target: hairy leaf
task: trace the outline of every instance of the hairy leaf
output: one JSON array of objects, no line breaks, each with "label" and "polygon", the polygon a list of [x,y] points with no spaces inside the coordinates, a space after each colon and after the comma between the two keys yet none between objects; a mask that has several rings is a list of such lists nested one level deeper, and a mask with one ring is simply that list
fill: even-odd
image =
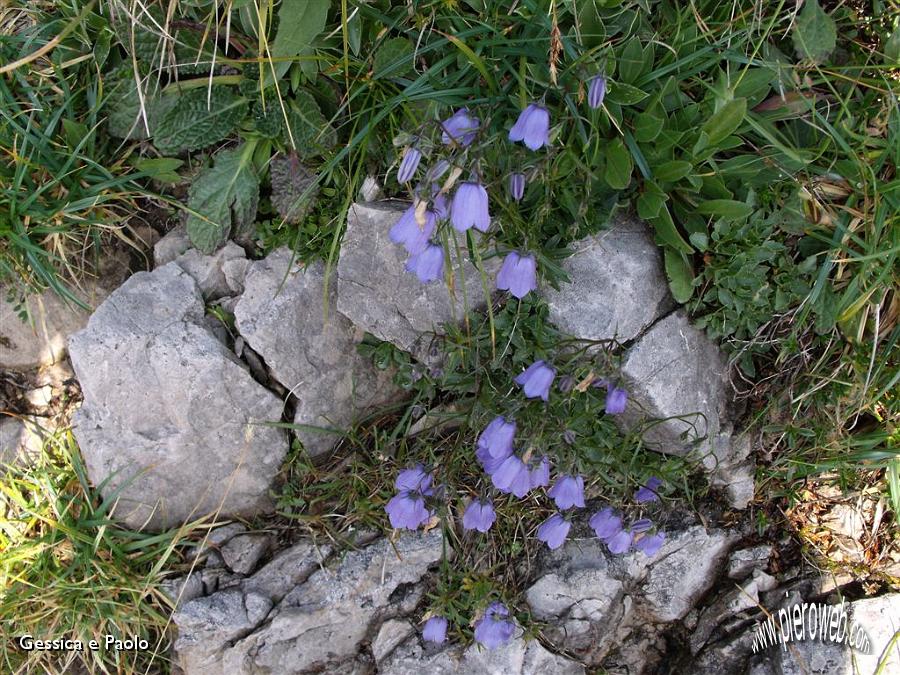
[{"label": "hairy leaf", "polygon": [[299,223],[309,211],[314,204],[319,190],[314,172],[301,163],[297,155],[293,153],[286,156],[280,155],[273,158],[270,165],[270,175],[272,190],[271,200],[273,205],[285,221],[291,223]]},{"label": "hairy leaf", "polygon": [[[316,36],[324,30],[330,4],[330,0],[283,0],[278,13],[279,22],[277,32],[270,49],[273,57],[295,57],[309,48]],[[291,65],[291,61],[280,61],[274,65],[277,73],[280,78]]]},{"label": "hairy leaf", "polygon": [[414,48],[409,39],[400,37],[387,40],[376,50],[373,63],[373,71],[376,76],[403,77],[414,69]]},{"label": "hairy leaf", "polygon": [[804,4],[795,21],[793,33],[793,42],[797,55],[802,58],[807,58],[817,63],[823,62],[836,47],[836,29],[834,21],[821,7],[817,0],[805,0]]},{"label": "hairy leaf", "polygon": [[247,101],[236,94],[232,89],[222,86],[215,86],[209,91],[205,88],[193,89],[179,96],[175,105],[161,116],[159,123],[153,131],[154,143],[158,150],[165,154],[175,154],[187,150],[194,150],[208,146],[227,137],[245,117],[247,113]]},{"label": "hairy leaf", "polygon": [[289,132],[285,129],[284,138],[285,145],[294,149],[303,159],[321,154],[323,150],[332,148],[337,142],[336,132],[326,119],[315,100],[307,91],[299,90],[291,103],[288,114]]}]

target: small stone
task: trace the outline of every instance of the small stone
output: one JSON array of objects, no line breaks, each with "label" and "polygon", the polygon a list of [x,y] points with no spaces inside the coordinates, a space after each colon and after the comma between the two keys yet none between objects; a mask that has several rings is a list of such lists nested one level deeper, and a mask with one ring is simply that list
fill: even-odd
[{"label": "small stone", "polygon": [[229,540],[236,535],[246,531],[246,526],[240,523],[235,522],[219,526],[211,530],[197,543],[196,547],[191,549],[186,553],[185,558],[189,561],[201,555],[207,555],[212,551],[216,551]]},{"label": "small stone", "polygon": [[173,261],[190,248],[191,244],[184,223],[179,223],[170,231],[161,238],[154,246],[154,267],[160,267]]},{"label": "small stone", "polygon": [[226,566],[234,572],[238,574],[246,575],[253,571],[259,561],[268,551],[272,541],[270,536],[266,534],[240,534],[230,539],[220,550]]},{"label": "small stone", "polygon": [[204,586],[200,574],[195,572],[187,576],[180,577],[163,581],[160,587],[162,591],[172,602],[174,609],[178,609],[188,602],[204,595]]},{"label": "small stone", "polygon": [[413,625],[408,620],[389,620],[382,625],[372,643],[372,651],[376,664],[383,660],[402,642],[415,632]]},{"label": "small stone", "polygon": [[755,569],[762,569],[767,566],[773,550],[772,546],[768,545],[761,545],[750,548],[737,550],[732,552],[729,557],[727,571],[727,575],[730,579],[737,580],[742,580],[749,576]]},{"label": "small stone", "polygon": [[53,398],[53,387],[49,385],[46,385],[29,391],[25,393],[25,398],[29,405],[36,409],[40,409],[48,407],[51,403]]},{"label": "small stone", "polygon": [[[243,275],[249,262],[243,249],[235,243],[229,241],[213,255],[205,255],[193,248],[187,250],[175,259],[175,263],[194,279],[206,301],[213,301],[226,296],[234,295],[242,290]],[[229,274],[225,272],[225,266],[229,266]]]},{"label": "small stone", "polygon": [[381,187],[377,179],[372,176],[366,176],[361,187],[359,196],[362,202],[372,202],[380,198],[382,193]]}]

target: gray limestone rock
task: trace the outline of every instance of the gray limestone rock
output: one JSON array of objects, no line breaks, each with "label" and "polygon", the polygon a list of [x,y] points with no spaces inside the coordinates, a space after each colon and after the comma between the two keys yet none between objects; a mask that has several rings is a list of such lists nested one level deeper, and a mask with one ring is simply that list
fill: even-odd
[{"label": "gray limestone rock", "polygon": [[71,336],[69,343],[72,362],[84,395],[84,403],[74,418],[74,431],[86,463],[90,479],[108,493],[119,489],[115,515],[130,527],[166,528],[220,509],[222,515],[252,515],[270,508],[269,487],[288,448],[284,432],[266,423],[280,421],[282,402],[254,381],[233,354],[201,325],[205,308],[195,281],[174,263],[152,271],[135,274],[96,310],[85,329]]},{"label": "gray limestone rock", "polygon": [[184,222],[178,224],[161,238],[154,246],[154,267],[160,267],[173,261],[190,248],[191,244]]},{"label": "gray limestone rock", "polygon": [[402,642],[415,633],[415,629],[409,621],[404,619],[387,620],[380,628],[375,638],[372,642],[372,651],[373,657],[376,663],[380,663]]},{"label": "gray limestone rock", "polygon": [[[485,306],[485,295],[481,274],[467,258],[461,265],[454,252],[452,260],[453,291],[444,283],[422,284],[416,277],[405,270],[406,250],[388,240],[389,231],[407,205],[397,206],[381,203],[365,203],[351,205],[337,269],[338,298],[337,308],[358,326],[382,340],[388,341],[423,360],[434,360],[429,357],[430,336],[440,332],[441,325],[461,320],[467,309]],[[498,257],[483,261],[489,293],[494,291],[493,279],[500,264]],[[460,245],[464,250],[464,238],[460,237]]]},{"label": "gray limestone rock", "polygon": [[727,575],[730,579],[737,580],[741,580],[747,577],[756,569],[763,569],[767,566],[774,548],[770,545],[761,545],[749,548],[736,550],[731,553],[728,560]]},{"label": "gray limestone rock", "polygon": [[304,268],[291,264],[291,251],[279,248],[264,259],[250,264],[244,281],[245,289],[235,308],[236,327],[247,342],[264,360],[272,375],[296,397],[294,423],[305,427],[295,432],[313,459],[327,454],[343,433],[367,411],[389,402],[398,392],[391,382],[391,373],[377,370],[371,362],[356,351],[364,334],[334,308],[336,279],[330,279],[327,307],[324,303],[324,267],[320,262]]},{"label": "gray limestone rock", "polygon": [[206,255],[193,248],[188,249],[175,258],[174,262],[195,280],[205,300],[211,301],[241,293],[243,289],[243,277],[249,264],[244,249],[230,241],[212,255]]},{"label": "gray limestone rock", "polygon": [[246,575],[253,571],[261,558],[265,555],[272,543],[272,539],[268,534],[258,533],[251,533],[247,534],[240,534],[233,537],[219,549],[225,564],[232,572],[239,574]]},{"label": "gray limestone rock", "polygon": [[549,318],[561,330],[578,338],[594,340],[616,340],[622,343],[633,339],[660,317],[675,306],[664,274],[660,249],[654,242],[647,224],[633,217],[619,216],[611,223],[610,228],[573,244],[574,253],[559,263],[571,280],[557,291],[549,287],[541,291],[549,306]]}]

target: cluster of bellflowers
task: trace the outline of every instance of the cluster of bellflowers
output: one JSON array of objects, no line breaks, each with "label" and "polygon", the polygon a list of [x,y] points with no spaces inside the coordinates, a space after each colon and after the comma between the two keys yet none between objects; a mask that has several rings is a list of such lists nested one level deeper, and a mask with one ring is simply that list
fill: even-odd
[{"label": "cluster of bellflowers", "polygon": [[[413,190],[414,201],[390,230],[389,237],[395,244],[402,245],[408,253],[406,269],[425,284],[443,279],[446,254],[438,236],[441,223],[448,222],[456,232],[464,233],[473,228],[482,233],[489,233],[492,222],[488,191],[476,166],[471,166],[469,176],[457,185],[457,180],[465,170],[465,151],[475,140],[482,127],[481,120],[466,108],[462,108],[440,123],[440,141],[450,159],[440,158],[422,174],[422,179]],[[526,251],[511,251],[506,254],[496,278],[496,288],[520,300],[537,288],[537,262],[534,253]],[[538,151],[550,144],[550,112],[542,103],[532,102],[523,110],[508,131],[508,141],[520,142],[531,151]],[[419,172],[423,151],[414,143],[406,147],[397,171],[398,183],[407,184],[414,180]],[[597,76],[589,83],[587,100],[590,108],[600,108],[605,95],[606,83],[604,76]],[[517,203],[523,199],[527,180],[525,173],[516,172],[509,175],[507,181],[508,196]],[[442,186],[439,181],[449,172],[449,176]]]}]

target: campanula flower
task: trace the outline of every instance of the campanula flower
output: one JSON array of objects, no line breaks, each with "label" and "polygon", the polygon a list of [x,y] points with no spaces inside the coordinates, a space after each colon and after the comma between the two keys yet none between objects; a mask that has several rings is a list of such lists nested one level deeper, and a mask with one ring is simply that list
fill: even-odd
[{"label": "campanula flower", "polygon": [[446,195],[438,191],[433,198],[433,212],[438,221],[443,221],[449,217],[449,204],[448,206]]},{"label": "campanula flower", "polygon": [[635,502],[644,503],[658,501],[659,497],[657,491],[662,484],[662,480],[655,476],[648,479],[647,483],[636,491],[634,495]]},{"label": "campanula flower", "polygon": [[441,616],[433,616],[426,622],[422,632],[422,636],[424,640],[440,644],[446,641],[448,623],[447,619]]},{"label": "campanula flower", "polygon": [[415,491],[427,496],[433,495],[432,482],[433,478],[431,474],[425,472],[423,464],[419,463],[413,467],[404,470],[399,473],[395,481],[395,488],[399,491]]},{"label": "campanula flower", "polygon": [[549,144],[549,112],[545,107],[532,103],[527,106],[520,114],[516,122],[509,132],[509,141],[522,141],[530,150],[537,150],[544,146]]},{"label": "campanula flower", "polygon": [[489,203],[487,191],[479,182],[463,182],[457,189],[452,200],[451,211],[451,223],[457,231],[464,232],[473,227],[482,232],[486,232],[490,225]]},{"label": "campanula flower", "polygon": [[538,527],[537,534],[537,538],[541,541],[547,544],[550,549],[554,550],[562,546],[569,532],[571,525],[559,512],[551,516]]},{"label": "campanula flower", "polygon": [[425,506],[424,498],[421,493],[410,491],[403,491],[392,498],[385,507],[391,524],[393,528],[414,530],[428,522],[432,514]]},{"label": "campanula flower", "polygon": [[611,507],[606,507],[592,516],[589,523],[598,538],[604,541],[608,540],[615,536],[622,531],[622,521],[620,517],[616,515]]},{"label": "campanula flower", "polygon": [[588,91],[588,103],[591,108],[596,109],[601,106],[605,97],[606,89],[606,80],[604,76],[599,75],[594,77],[590,81]]},{"label": "campanula flower", "polygon": [[553,486],[547,494],[553,499],[560,510],[564,510],[574,507],[584,507],[584,482],[582,476],[561,475]]},{"label": "campanula flower", "polygon": [[523,198],[526,181],[525,175],[521,173],[514,173],[509,176],[508,188],[510,195],[515,201],[519,201]]},{"label": "campanula flower", "polygon": [[450,163],[444,159],[440,159],[431,167],[426,171],[425,180],[433,182],[439,180],[450,167]]},{"label": "campanula flower", "polygon": [[610,383],[607,383],[607,396],[605,406],[605,412],[608,414],[619,414],[625,411],[627,400],[627,391],[621,388],[615,387]]},{"label": "campanula flower", "polygon": [[473,116],[469,114],[467,108],[461,108],[449,118],[441,123],[442,129],[442,144],[449,145],[454,142],[464,147],[470,145],[474,140],[480,125],[479,120]]},{"label": "campanula flower", "polygon": [[414,256],[425,250],[436,226],[435,214],[429,211],[425,211],[425,224],[420,227],[415,218],[415,207],[411,205],[389,231],[389,239],[396,244],[402,244],[410,255]]},{"label": "campanula flower", "polygon": [[511,493],[520,498],[525,496],[530,489],[530,472],[522,460],[514,454],[506,458],[503,462],[491,475],[493,485],[502,492]]},{"label": "campanula flower", "polygon": [[411,147],[406,152],[402,160],[398,169],[397,178],[398,182],[405,183],[411,179],[415,172],[421,160],[421,153],[418,149]]},{"label": "campanula flower", "polygon": [[531,467],[530,480],[530,486],[532,489],[540,487],[545,487],[549,485],[549,480],[550,464],[547,456],[543,456],[536,466]]},{"label": "campanula flower", "polygon": [[474,639],[488,649],[494,649],[504,645],[510,641],[515,631],[515,625],[509,618],[509,610],[501,603],[493,602],[486,610],[483,616],[476,624],[474,632]]},{"label": "campanula flower", "polygon": [[421,252],[409,258],[406,265],[406,270],[416,274],[421,283],[428,283],[441,278],[443,269],[444,259],[444,253],[441,247],[430,242]]},{"label": "campanula flower", "polygon": [[471,501],[465,510],[463,517],[463,526],[465,530],[476,530],[483,533],[487,532],[496,520],[495,510],[491,501],[477,499]]},{"label": "campanula flower", "polygon": [[528,398],[535,398],[540,397],[543,401],[548,401],[550,387],[555,377],[556,371],[542,360],[537,360],[522,373],[516,377],[514,381],[522,387],[524,395]]},{"label": "campanula flower", "polygon": [[502,464],[512,453],[512,448],[509,449],[509,454],[498,457],[494,457],[487,446],[480,446],[476,448],[476,457],[484,470],[489,475],[493,475]]},{"label": "campanula flower", "polygon": [[537,289],[536,276],[536,262],[534,256],[529,254],[522,256],[514,251],[507,255],[497,275],[497,290],[509,290],[514,297],[521,299],[531,291]]},{"label": "campanula flower", "polygon": [[651,520],[644,518],[633,522],[630,528],[633,533],[642,533],[647,531],[651,529],[653,525]]},{"label": "campanula flower", "polygon": [[626,529],[621,531],[612,537],[607,542],[607,546],[610,552],[614,554],[620,554],[625,553],[630,549],[633,539],[633,533],[629,530]]},{"label": "campanula flower", "polygon": [[665,541],[665,532],[656,532],[656,533],[643,536],[634,543],[634,548],[641,551],[648,556],[654,556],[660,549]]},{"label": "campanula flower", "polygon": [[484,430],[477,441],[477,445],[487,447],[492,457],[507,457],[512,453],[514,437],[516,430],[516,425],[514,421],[507,421],[503,416],[499,416],[493,419]]}]

